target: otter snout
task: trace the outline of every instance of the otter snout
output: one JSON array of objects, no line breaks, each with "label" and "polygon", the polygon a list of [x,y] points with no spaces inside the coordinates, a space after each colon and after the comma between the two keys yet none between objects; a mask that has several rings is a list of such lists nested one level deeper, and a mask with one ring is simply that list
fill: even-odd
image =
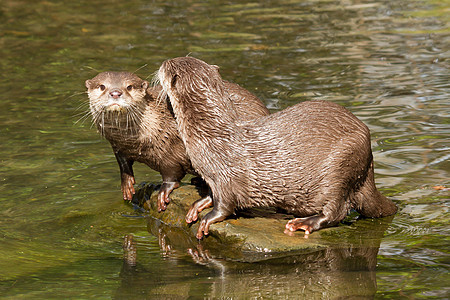
[{"label": "otter snout", "polygon": [[122,91],[117,89],[110,91],[110,96],[115,99],[117,99],[122,95]]}]

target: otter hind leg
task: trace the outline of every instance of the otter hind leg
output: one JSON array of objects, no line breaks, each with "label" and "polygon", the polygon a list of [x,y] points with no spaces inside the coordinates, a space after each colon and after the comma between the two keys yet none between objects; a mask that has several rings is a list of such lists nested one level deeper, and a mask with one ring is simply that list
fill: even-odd
[{"label": "otter hind leg", "polygon": [[[335,226],[347,216],[351,206],[349,199],[348,200],[350,191],[345,181],[338,177],[339,174],[331,174],[325,178],[321,182],[315,197],[311,198],[306,205],[316,211],[314,212],[316,213],[309,216],[297,218],[289,221],[286,225],[286,230],[290,231],[303,230],[305,231],[305,238],[314,231],[327,227]],[[299,207],[298,210],[300,216],[305,216],[304,207]],[[300,205],[305,206],[303,200]]]},{"label": "otter hind leg", "polygon": [[352,199],[352,205],[355,210],[363,216],[373,218],[384,217],[392,215],[397,212],[397,207],[394,202],[387,198],[378,191],[375,185],[374,176],[373,161],[368,170],[366,179],[354,196],[354,199]]}]

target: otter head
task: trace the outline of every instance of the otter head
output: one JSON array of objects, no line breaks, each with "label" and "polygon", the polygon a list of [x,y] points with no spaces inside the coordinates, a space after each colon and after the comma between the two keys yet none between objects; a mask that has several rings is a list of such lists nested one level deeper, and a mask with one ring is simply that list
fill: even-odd
[{"label": "otter head", "polygon": [[[157,75],[158,79],[162,86],[164,91],[169,97],[173,105],[177,105],[177,102],[187,102],[192,101],[197,103],[203,99],[210,94],[217,94],[223,97],[224,93],[223,81],[219,73],[219,67],[214,65],[210,65],[198,59],[191,57],[180,57],[168,60],[162,63]],[[209,91],[209,94],[205,94],[205,91]]]},{"label": "otter head", "polygon": [[196,136],[201,139],[206,136],[211,136],[215,134],[222,137],[228,134],[237,123],[238,115],[236,108],[229,94],[219,73],[219,68],[214,65],[210,65],[198,59],[191,57],[180,57],[164,61],[157,74],[160,83],[163,89],[162,96],[169,100],[174,113],[180,135],[188,148],[186,137],[191,137]]},{"label": "otter head", "polygon": [[145,105],[146,91],[149,85],[148,81],[143,80],[134,74],[127,72],[102,72],[90,80],[86,80],[85,84],[87,89],[90,102],[90,107],[93,117],[110,112],[128,112],[137,108],[142,105]]}]

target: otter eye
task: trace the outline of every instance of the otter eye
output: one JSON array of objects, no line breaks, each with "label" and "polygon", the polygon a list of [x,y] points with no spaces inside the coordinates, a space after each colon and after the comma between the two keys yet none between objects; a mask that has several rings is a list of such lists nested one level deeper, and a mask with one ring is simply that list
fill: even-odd
[{"label": "otter eye", "polygon": [[127,88],[128,91],[130,91],[134,88],[133,87],[132,85],[128,85]]},{"label": "otter eye", "polygon": [[106,85],[101,84],[103,85],[99,85],[100,90],[103,91],[104,91],[106,87],[104,86]]}]

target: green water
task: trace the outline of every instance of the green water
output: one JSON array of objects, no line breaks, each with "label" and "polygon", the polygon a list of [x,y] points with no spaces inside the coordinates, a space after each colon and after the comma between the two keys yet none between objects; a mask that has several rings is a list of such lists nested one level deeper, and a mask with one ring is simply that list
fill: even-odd
[{"label": "green water", "polygon": [[[327,0],[243,2],[235,1],[60,1],[2,0],[0,8],[0,88],[2,95],[0,118],[0,296],[8,299],[53,298],[176,298],[268,298],[333,299],[342,295],[382,298],[449,298],[449,189],[450,151],[449,1],[335,1]],[[273,112],[304,100],[325,99],[345,105],[368,125],[371,129],[378,187],[399,205],[400,210],[386,230],[378,251],[376,271],[321,264],[320,255],[301,265],[295,257],[257,263],[243,263],[220,260],[200,263],[186,251],[160,248],[158,239],[148,231],[146,216],[121,200],[118,168],[108,142],[100,138],[85,115],[88,105],[83,81],[104,70],[128,70],[150,79],[164,59],[188,54],[220,66],[222,76],[247,88],[261,98]],[[137,243],[138,265],[131,270],[122,264],[122,236],[133,233]],[[161,176],[144,166],[136,165],[136,181],[158,183]],[[343,292],[341,286],[346,286],[353,281],[353,292]]]}]

